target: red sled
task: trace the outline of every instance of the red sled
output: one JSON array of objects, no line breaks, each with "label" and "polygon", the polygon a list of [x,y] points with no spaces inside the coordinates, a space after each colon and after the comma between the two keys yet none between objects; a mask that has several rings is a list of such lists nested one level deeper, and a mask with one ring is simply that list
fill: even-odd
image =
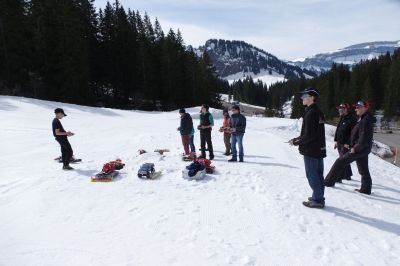
[{"label": "red sled", "polygon": [[118,160],[108,162],[104,164],[101,172],[93,176],[91,176],[91,182],[110,182],[119,174],[118,170],[122,169],[125,166],[120,159],[116,159]]},{"label": "red sled", "polygon": [[204,158],[196,158],[192,161],[196,161],[200,163],[205,166],[206,170],[206,173],[210,174],[214,173],[215,167],[216,166],[211,165],[212,161],[208,159]]}]

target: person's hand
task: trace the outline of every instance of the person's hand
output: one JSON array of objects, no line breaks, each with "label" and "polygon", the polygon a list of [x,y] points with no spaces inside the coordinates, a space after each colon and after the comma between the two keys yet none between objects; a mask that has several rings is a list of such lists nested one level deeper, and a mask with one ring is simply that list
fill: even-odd
[{"label": "person's hand", "polygon": [[71,136],[76,135],[72,132],[68,131],[67,134],[67,136]]},{"label": "person's hand", "polygon": [[353,148],[351,148],[350,151],[351,154],[354,154],[355,153],[355,149]]},{"label": "person's hand", "polygon": [[236,132],[236,128],[231,128],[228,130],[232,133]]},{"label": "person's hand", "polygon": [[348,151],[350,148],[349,144],[344,144],[344,149],[345,147]]},{"label": "person's hand", "polygon": [[336,140],[334,143],[334,149],[337,149],[338,146]]},{"label": "person's hand", "polygon": [[299,142],[298,138],[294,138],[288,141],[288,142],[290,146],[298,146],[299,145],[298,140]]},{"label": "person's hand", "polygon": [[180,127],[179,128],[178,126],[177,131],[180,131]]}]

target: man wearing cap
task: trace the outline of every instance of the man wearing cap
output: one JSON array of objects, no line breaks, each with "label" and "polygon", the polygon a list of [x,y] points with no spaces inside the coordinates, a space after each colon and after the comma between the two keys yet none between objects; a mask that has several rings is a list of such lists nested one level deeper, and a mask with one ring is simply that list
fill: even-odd
[{"label": "man wearing cap", "polygon": [[[337,108],[339,113],[340,119],[337,126],[334,138],[335,143],[334,146],[335,150],[337,148],[340,157],[343,157],[349,150],[351,131],[355,125],[357,121],[353,114],[351,112],[349,103],[341,103]],[[336,181],[341,183],[341,179],[351,180],[352,172],[350,164],[343,168],[341,173]]]},{"label": "man wearing cap", "polygon": [[178,110],[181,117],[180,126],[178,129],[180,131],[182,142],[184,149],[185,155],[189,155],[190,154],[189,152],[190,136],[192,132],[193,128],[193,122],[192,118],[189,113],[186,113],[185,109],[181,108],[183,109]]},{"label": "man wearing cap", "polygon": [[325,204],[324,191],[324,180],[323,173],[324,169],[323,158],[326,157],[325,128],[324,126],[325,122],[325,117],[323,113],[317,105],[316,102],[319,96],[319,91],[315,88],[311,87],[306,89],[302,92],[300,92],[303,105],[307,106],[304,114],[300,136],[289,141],[290,146],[291,145],[299,146],[299,151],[302,156],[303,154],[306,174],[309,184],[313,192],[311,197],[309,197],[307,201],[302,202],[304,206],[312,208],[324,208]]},{"label": "man wearing cap", "polygon": [[243,141],[243,137],[245,132],[246,126],[246,117],[241,114],[240,112],[240,108],[238,105],[234,105],[233,107],[232,105],[232,114],[230,119],[229,120],[229,131],[227,131],[231,133],[231,140],[232,158],[227,162],[236,162],[237,160],[237,154],[236,143],[238,144],[239,150],[239,162],[243,162],[244,160]]},{"label": "man wearing cap", "polygon": [[53,134],[56,140],[60,145],[61,146],[61,150],[63,166],[63,170],[73,170],[73,169],[69,164],[73,154],[73,151],[71,146],[68,140],[68,137],[74,135],[74,133],[70,132],[71,131],[66,132],[63,127],[60,121],[63,117],[67,116],[64,111],[64,110],[60,108],[56,108],[54,112],[55,112],[55,117],[53,120],[52,124],[52,128]]},{"label": "man wearing cap", "polygon": [[356,192],[371,195],[372,181],[369,170],[368,163],[368,156],[372,149],[373,137],[374,117],[369,111],[369,105],[367,101],[359,101],[354,105],[358,118],[357,123],[351,131],[351,135],[350,142],[348,147],[349,151],[344,156],[337,159],[325,179],[325,186],[329,187],[333,187],[343,168],[351,163],[351,162],[356,161],[357,166],[359,173],[361,176],[361,188],[355,190]]}]

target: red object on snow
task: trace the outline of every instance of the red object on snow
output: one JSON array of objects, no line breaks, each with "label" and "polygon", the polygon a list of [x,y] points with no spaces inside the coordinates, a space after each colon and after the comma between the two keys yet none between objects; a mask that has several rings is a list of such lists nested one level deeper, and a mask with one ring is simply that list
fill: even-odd
[{"label": "red object on snow", "polygon": [[212,164],[211,160],[204,158],[196,158],[192,161],[196,161],[200,163],[206,167],[207,168],[211,167],[211,162]]}]

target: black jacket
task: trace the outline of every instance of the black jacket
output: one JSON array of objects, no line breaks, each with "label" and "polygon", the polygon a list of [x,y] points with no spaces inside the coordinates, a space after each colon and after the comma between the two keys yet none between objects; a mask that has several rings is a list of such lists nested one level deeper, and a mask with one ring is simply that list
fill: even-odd
[{"label": "black jacket", "polygon": [[306,108],[302,123],[301,134],[298,138],[295,139],[293,143],[296,145],[299,145],[299,150],[300,154],[316,158],[322,158],[326,157],[325,126],[324,128],[325,121],[325,117],[323,113],[316,104],[312,104]]},{"label": "black jacket", "polygon": [[342,115],[338,123],[337,128],[335,134],[334,141],[336,141],[340,144],[344,145],[345,144],[350,144],[351,131],[357,122],[357,120],[355,116],[351,114]]},{"label": "black jacket", "polygon": [[181,135],[190,135],[191,131],[192,133],[193,125],[193,121],[191,115],[187,113],[186,113],[181,116],[180,128],[179,128]]},{"label": "black jacket", "polygon": [[354,149],[355,153],[363,153],[367,154],[371,152],[373,140],[373,132],[375,119],[372,114],[367,112],[361,116],[351,132],[351,141],[350,146]]},{"label": "black jacket", "polygon": [[230,120],[229,119],[229,124],[230,128],[234,128],[237,130],[231,134],[236,135],[245,134],[246,122],[246,117],[239,113],[237,114],[232,114]]}]

